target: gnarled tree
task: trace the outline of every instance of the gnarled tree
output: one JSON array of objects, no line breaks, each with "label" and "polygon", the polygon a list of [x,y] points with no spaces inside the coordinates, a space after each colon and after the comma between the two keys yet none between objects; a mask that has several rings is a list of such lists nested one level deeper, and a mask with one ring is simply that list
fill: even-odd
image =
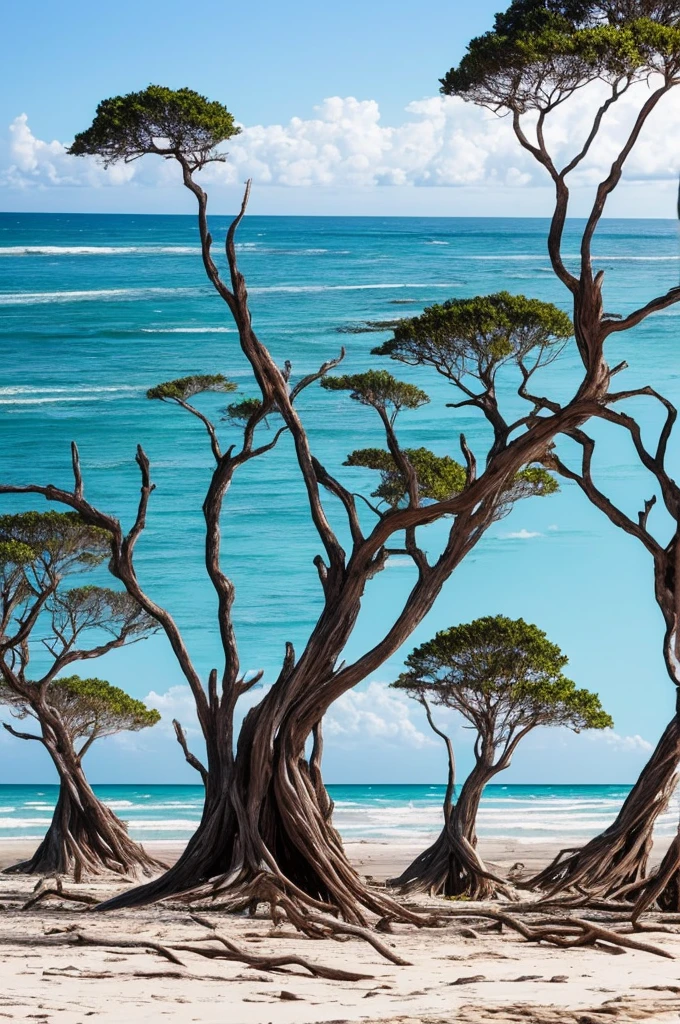
[{"label": "gnarled tree", "polygon": [[[660,869],[645,883],[646,873],[653,842],[653,830],[660,814],[665,810],[676,786],[680,751],[680,581],[677,558],[680,553],[680,488],[667,468],[667,449],[678,413],[672,403],[650,386],[610,395],[610,405],[599,412],[601,418],[626,430],[641,464],[651,474],[655,491],[635,517],[620,507],[596,485],[593,473],[594,441],[584,430],[571,431],[571,437],[581,448],[581,466],[575,470],[553,450],[544,461],[559,473],[578,484],[588,499],[607,516],[612,523],[641,542],[652,558],[655,599],[664,619],[663,658],[668,675],[676,690],[676,711],[651,756],[631,790],[613,824],[582,847],[562,850],[555,860],[529,883],[555,893],[573,888],[602,897],[639,899],[648,905],[656,899],[664,909],[680,910],[680,838],[674,841]],[[630,414],[615,407],[616,403],[639,397],[653,398],[664,410],[664,423],[654,447],[643,441],[641,426]],[[653,531],[650,520],[658,495],[674,527],[669,540],[658,537],[666,531],[662,523]]]},{"label": "gnarled tree", "polygon": [[[423,705],[432,730],[445,741],[448,758],[448,780],[444,803],[444,826],[438,839],[391,883],[405,891],[489,899],[499,891],[509,895],[505,882],[487,870],[477,850],[476,820],[485,785],[509,766],[517,746],[528,733],[539,726],[563,726],[576,731],[612,727],[612,718],[603,710],[597,695],[580,688],[562,674],[568,660],[537,626],[502,616],[488,616],[448,629],[416,648],[406,659],[407,670],[391,685],[406,692]],[[475,731],[474,764],[456,798],[454,749],[450,737],[434,723],[431,705],[453,710],[463,717]]]},{"label": "gnarled tree", "polygon": [[[567,331],[546,329],[530,356],[513,331],[510,354],[483,353],[451,376],[451,383],[491,426],[493,439],[481,466],[463,436],[462,488],[433,499],[422,493],[417,469],[398,441],[394,418],[400,411],[386,387],[377,393],[369,380],[352,390],[378,412],[386,447],[403,485],[403,497],[382,507],[372,504],[369,523],[354,494],[314,455],[298,409],[305,390],[338,364],[336,359],[292,382],[290,364],[280,369],[253,328],[245,281],[238,268],[235,235],[246,208],[248,194],[226,237],[226,278],[214,258],[207,216],[207,195],[195,175],[221,155],[216,147],[234,133],[227,111],[216,117],[214,105],[185,90],[173,93],[155,88],[101,103],[92,127],[75,138],[71,153],[97,156],[108,162],[154,154],[178,161],[184,183],[196,198],[203,264],[208,278],[231,313],[258,392],[245,406],[239,402],[229,418],[245,423],[240,445],[223,448],[215,425],[181,393],[162,397],[198,416],[207,431],[215,465],[203,508],[206,521],[206,568],[218,597],[218,623],[225,658],[204,686],[173,617],[142,590],[134,569],[134,548],[145,522],[152,487],[148,458],[138,450],[142,490],[136,523],[127,534],[115,518],[95,507],[85,498],[78,466],[73,491],[40,484],[2,486],[0,493],[34,492],[76,509],[87,521],[111,532],[111,571],[165,631],[194,697],[207,750],[205,810],[199,828],[176,865],[161,879],[117,898],[107,906],[135,904],[180,892],[228,891],[234,900],[281,899],[301,927],[306,919],[300,908],[334,907],[350,922],[364,921],[366,909],[381,915],[401,913],[386,896],[368,891],[348,862],[332,826],[317,767],[307,765],[305,744],[334,700],[366,678],[399,649],[432,606],[444,583],[511,499],[521,473],[533,471],[540,490],[546,488],[546,475],[533,468],[558,432],[582,425],[607,397],[611,373],[603,354],[604,338],[627,323],[605,317],[588,258],[591,230],[584,237],[585,256],[582,277],[568,277],[575,301],[577,342],[584,372],[572,400],[556,408],[528,392],[529,377],[548,350],[565,343]],[[241,674],[232,616],[234,586],[220,561],[220,516],[226,492],[238,468],[278,443],[282,430],[288,434],[305,487],[310,517],[323,552],[315,559],[321,585],[321,609],[303,651],[297,655],[289,644],[278,678],[246,717],[235,742],[233,722],[235,704],[250,684]],[[414,583],[393,623],[368,651],[346,664],[341,659],[359,613],[367,584],[386,564],[396,544],[410,555],[415,567]],[[502,416],[496,392],[497,373],[519,371],[521,393],[530,403],[527,415],[511,421]],[[450,529],[441,552],[431,562],[420,543],[422,529],[445,518]],[[264,445],[257,442],[258,427],[273,413],[281,418],[281,430]],[[631,323],[680,297],[679,290],[628,318]],[[326,497],[344,518],[342,532],[333,521]],[[551,250],[559,267],[559,242],[552,233]],[[451,344],[467,347],[469,334]]]},{"label": "gnarled tree", "polygon": [[163,866],[129,838],[124,824],[94,795],[82,767],[83,756],[97,737],[126,728],[140,728],[154,723],[159,716],[117,689],[99,680],[79,680],[75,677],[57,678],[59,673],[75,663],[90,660],[149,635],[158,625],[127,592],[90,585],[73,586],[74,578],[101,565],[110,553],[110,537],[106,530],[87,522],[76,512],[45,511],[0,516],[0,702],[10,707],[19,718],[34,718],[40,730],[26,733],[5,722],[4,728],[19,739],[40,742],[50,755],[59,776],[59,799],[48,833],[33,857],[8,869],[15,872],[81,876],[111,871],[121,874],[153,873]]},{"label": "gnarled tree", "polygon": [[[680,13],[676,3],[644,0],[517,0],[496,17],[493,30],[471,41],[463,60],[441,80],[443,91],[509,116],[519,144],[543,167],[555,187],[555,207],[548,238],[548,250],[554,272],[573,298],[575,339],[586,365],[607,339],[637,326],[649,315],[680,300],[680,289],[675,287],[623,316],[605,313],[602,298],[604,270],[595,271],[592,250],[594,236],[609,198],[621,180],[627,161],[653,111],[680,82]],[[643,876],[651,843],[652,825],[671,791],[680,753],[680,727],[674,718],[614,825],[581,851],[571,851],[534,880],[553,889],[572,882],[594,892],[623,892]],[[571,268],[562,254],[562,239],[570,201],[569,180],[574,171],[584,166],[607,121],[624,95],[639,98],[627,136],[595,192],[595,197],[582,234],[578,266]],[[547,139],[553,113],[587,86],[594,98],[592,123],[572,153],[560,162]],[[675,607],[674,586],[657,573],[657,600]],[[548,398],[537,396],[537,408],[559,415],[561,407]],[[663,557],[672,563],[674,546]],[[667,437],[663,436],[660,450],[664,454]],[[620,363],[609,374],[626,368]]]}]

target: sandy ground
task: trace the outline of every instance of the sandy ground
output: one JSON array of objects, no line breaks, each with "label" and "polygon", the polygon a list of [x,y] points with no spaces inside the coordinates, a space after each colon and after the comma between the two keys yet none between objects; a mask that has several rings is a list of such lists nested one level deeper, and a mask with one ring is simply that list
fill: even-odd
[{"label": "sandy ground", "polygon": [[[176,966],[152,951],[126,949],[117,944],[133,938],[167,945],[204,942],[208,933],[192,920],[186,908],[164,906],[100,914],[73,904],[44,903],[28,911],[20,910],[35,886],[35,879],[0,875],[0,1020],[39,1020],[63,1024],[160,1022],[218,1024],[314,1024],[358,1021],[397,1024],[487,1024],[593,1024],[597,1021],[680,1021],[680,933],[644,936],[676,955],[674,961],[631,950],[620,956],[591,948],[564,950],[527,944],[515,933],[488,932],[476,922],[473,933],[460,934],[465,924],[457,921],[437,930],[401,926],[384,938],[411,966],[393,966],[362,941],[353,938],[344,943],[306,939],[287,926],[275,934],[268,919],[207,914],[235,942],[250,953],[278,955],[294,953],[317,963],[369,975],[360,981],[339,982],[316,979],[297,966],[280,972],[256,970],[241,964],[180,952],[183,966]],[[381,879],[394,874],[417,850],[396,844],[350,843],[347,849],[362,873]],[[556,850],[547,844],[485,844],[483,855],[503,870],[520,860],[530,869],[546,862]],[[0,841],[0,868],[30,852],[22,842]],[[68,888],[102,896],[120,889],[120,883],[86,883]],[[153,851],[170,859],[179,852],[180,844],[156,843]],[[76,929],[105,941],[101,946],[83,946],[75,940]]]}]

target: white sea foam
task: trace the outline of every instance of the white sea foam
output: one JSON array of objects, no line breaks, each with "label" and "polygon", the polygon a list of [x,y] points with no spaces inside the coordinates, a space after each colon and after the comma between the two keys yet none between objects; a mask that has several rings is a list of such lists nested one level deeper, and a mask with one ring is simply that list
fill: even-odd
[{"label": "white sea foam", "polygon": [[382,290],[405,289],[449,289],[454,282],[445,283],[429,283],[381,283],[326,285],[276,285],[250,288],[249,293],[254,294],[279,293],[319,293],[333,291]]},{"label": "white sea foam", "polygon": [[188,334],[227,333],[235,333],[235,329],[226,327],[200,327],[194,326],[188,327],[156,328],[141,328],[142,333],[149,333],[168,334],[175,333]]},{"label": "white sea foam", "polygon": [[24,818],[14,817],[10,818],[0,817],[0,829],[13,829],[40,826],[48,827],[52,818]]},{"label": "white sea foam", "polygon": [[76,256],[99,255],[128,255],[132,254],[149,255],[163,254],[184,255],[194,255],[201,252],[199,247],[171,246],[16,246],[0,247],[0,256]]},{"label": "white sea foam", "polygon": [[199,294],[201,290],[194,288],[179,288],[150,287],[139,289],[124,288],[70,291],[0,293],[0,306],[36,305],[43,304],[56,304],[89,301],[132,301],[161,296],[177,296],[193,294]]},{"label": "white sea foam", "polygon": [[0,395],[27,395],[62,394],[71,394],[75,391],[84,394],[95,394],[113,392],[138,392],[143,389],[143,385],[137,386],[132,385],[100,386],[75,385],[71,387],[56,387],[24,386],[12,386],[0,387]]}]

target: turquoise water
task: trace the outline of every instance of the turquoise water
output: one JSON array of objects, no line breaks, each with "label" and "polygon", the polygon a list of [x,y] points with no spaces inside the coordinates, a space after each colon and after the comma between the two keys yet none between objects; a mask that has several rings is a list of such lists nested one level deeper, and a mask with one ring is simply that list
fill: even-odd
[{"label": "turquoise water", "polygon": [[[192,216],[0,215],[0,415],[2,480],[69,483],[69,443],[78,440],[89,499],[131,524],[140,485],[133,457],[138,442],[148,451],[157,488],[137,555],[138,575],[153,597],[173,610],[203,676],[219,660],[213,596],[203,577],[201,504],[212,461],[201,426],[178,411],[145,399],[145,389],[159,381],[198,372],[224,372],[238,383],[244,396],[254,394],[225,307],[205,283]],[[570,305],[550,269],[545,252],[544,220],[250,217],[239,232],[240,261],[249,283],[255,327],[281,364],[290,358],[296,379],[345,347],[347,372],[376,364],[369,351],[385,335],[345,333],[357,323],[416,314],[432,301],[507,288]],[[670,695],[660,656],[660,627],[645,553],[613,532],[568,485],[556,499],[523,503],[505,523],[493,528],[458,572],[415,639],[475,614],[501,611],[537,620],[569,653],[574,679],[598,689],[620,732],[655,740],[670,713]],[[276,677],[287,640],[299,651],[320,607],[320,587],[312,562],[317,551],[296,466],[285,438],[274,452],[240,472],[228,500],[224,522],[224,565],[237,583],[235,617],[244,668],[265,668],[265,683]],[[623,313],[677,283],[680,266],[674,221],[604,221],[597,239],[598,264],[606,270],[605,298],[608,311]],[[311,388],[300,403],[316,454],[350,486],[368,493],[376,484],[370,472],[340,468],[349,450],[382,443],[376,416],[342,396]],[[431,404],[401,419],[402,443],[457,455],[461,429],[482,459],[487,435],[477,416],[445,408],[454,397],[440,377],[390,365],[399,376],[416,379],[432,397]],[[671,309],[610,346],[612,363],[628,357],[632,370],[618,378],[625,387],[651,381],[679,400],[678,312]],[[165,642],[159,637],[112,656],[97,670],[139,697],[183,682]],[[347,656],[360,653],[391,620],[415,578],[407,558],[396,558],[374,582]],[[639,471],[619,439],[609,443],[597,466],[601,483],[637,508]],[[568,398],[578,380],[578,362],[570,348],[540,382],[554,397]],[[334,778],[365,779],[372,748],[338,755],[329,736],[328,755],[335,758]],[[587,778],[612,778],[606,746],[583,747],[595,766]],[[549,559],[552,579],[560,577],[560,601],[548,600],[540,582]],[[568,224],[564,247],[567,263],[577,260],[579,223]],[[406,779],[416,754],[410,750],[385,776]],[[204,395],[200,407],[219,420],[224,398]],[[116,747],[111,747],[98,777],[116,779]],[[376,678],[388,681],[400,670],[401,656],[395,655]],[[218,256],[228,221],[217,216],[212,226]],[[432,554],[442,541],[444,524],[431,528],[426,545]],[[33,507],[36,499],[3,498],[2,509]],[[508,382],[499,387],[510,409],[522,409]],[[643,678],[645,701],[630,700]],[[172,747],[167,778],[180,753]],[[654,415],[640,407],[645,428]],[[596,616],[599,640],[589,633]],[[222,423],[225,439],[236,430]],[[591,573],[584,588],[578,573]]]},{"label": "turquoise water", "polygon": [[[481,837],[512,838],[535,843],[594,835],[611,822],[630,788],[622,786],[547,786],[491,785],[485,790],[478,821],[478,830]],[[407,841],[424,839],[434,834],[442,825],[441,808],[444,786],[334,786],[328,787],[335,802],[334,822],[346,840],[365,839]],[[96,793],[129,825],[130,834],[138,840],[187,840],[199,822],[202,805],[202,786],[95,786]],[[0,838],[40,838],[48,826],[57,794],[57,786],[4,786],[0,787]],[[678,806],[674,805],[660,820],[656,830],[658,835],[674,835],[677,825]]]}]

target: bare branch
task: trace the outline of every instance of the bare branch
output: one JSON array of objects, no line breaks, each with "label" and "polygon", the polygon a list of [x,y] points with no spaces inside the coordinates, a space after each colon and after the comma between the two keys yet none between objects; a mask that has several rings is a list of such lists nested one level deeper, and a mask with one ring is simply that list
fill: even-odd
[{"label": "bare branch", "polygon": [[172,723],[175,731],[176,738],[181,747],[187,762],[193,768],[200,774],[204,787],[207,783],[208,777],[208,771],[199,760],[188,748],[185,732],[178,720],[174,719]]}]

